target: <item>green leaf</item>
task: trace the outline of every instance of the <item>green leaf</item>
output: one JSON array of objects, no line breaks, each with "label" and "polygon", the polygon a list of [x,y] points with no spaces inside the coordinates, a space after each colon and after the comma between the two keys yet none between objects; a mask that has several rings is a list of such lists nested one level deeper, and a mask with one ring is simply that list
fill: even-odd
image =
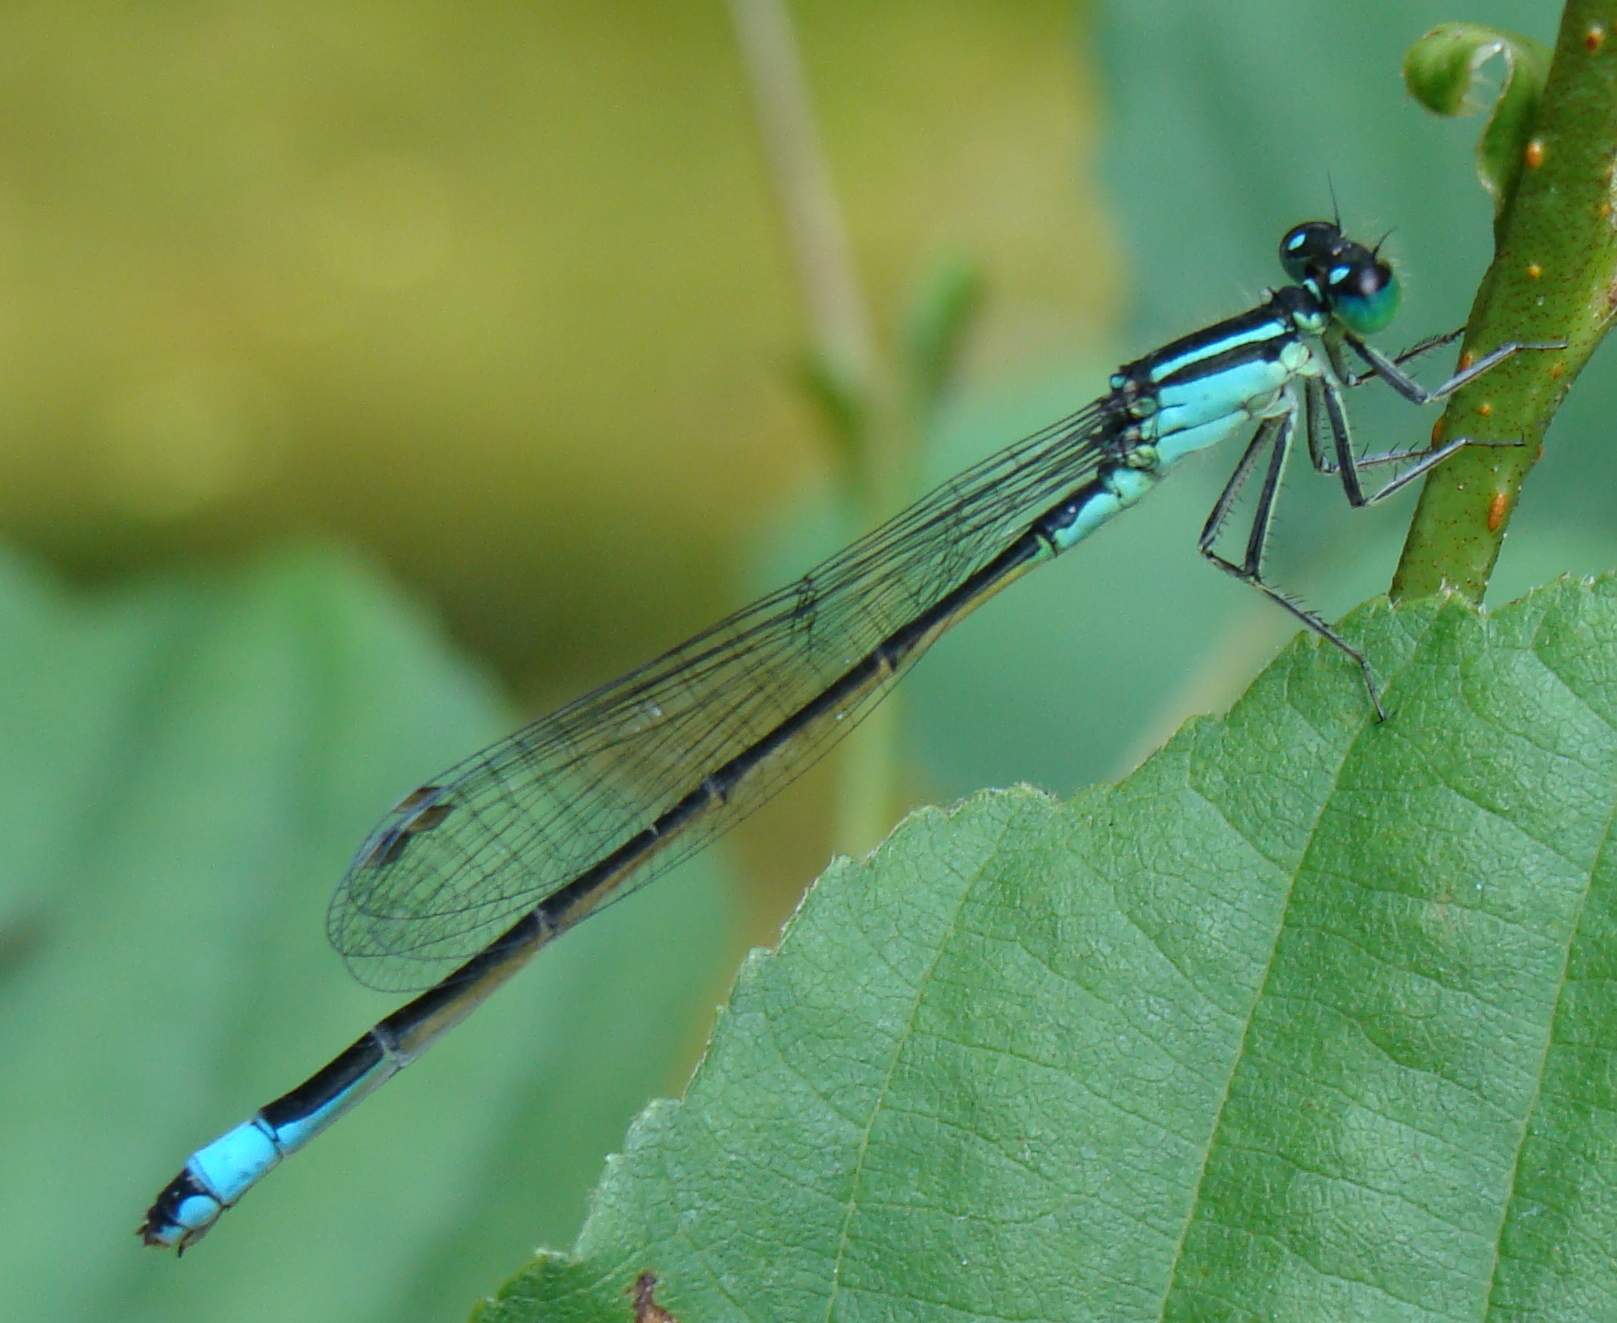
[{"label": "green leaf", "polygon": [[182,1262],[141,1247],[132,1233],[146,1205],[192,1150],[306,1075],[397,1003],[355,985],[324,941],[324,903],[354,848],[398,795],[515,723],[487,682],[447,648],[435,627],[349,556],[324,551],[277,555],[232,572],[150,580],[96,593],[70,590],[1,555],[0,812],[7,861],[0,875],[1,1109],[8,1120],[0,1265],[12,1316],[132,1320],[453,1317],[542,1237],[571,1234],[603,1154],[650,1092],[667,1087],[704,1023],[727,934],[715,887],[673,880],[635,905],[617,907],[539,961],[412,1068],[264,1182]]},{"label": "green leaf", "polygon": [[1522,149],[1534,121],[1550,63],[1550,52],[1539,42],[1519,34],[1481,24],[1456,22],[1441,24],[1425,34],[1406,53],[1403,69],[1406,87],[1418,101],[1436,114],[1451,116],[1482,113],[1492,88],[1482,88],[1482,70],[1497,57],[1503,62],[1504,74],[1476,148],[1478,179],[1493,199],[1496,216],[1506,211],[1522,171]]},{"label": "green leaf", "polygon": [[1354,668],[1310,639],[1288,648],[1224,720],[1195,720],[1125,781],[1061,804],[1027,788],[979,795],[953,811],[918,812],[865,862],[841,861],[818,883],[774,953],[750,959],[684,1101],[651,1107],[608,1167],[573,1255],[541,1257],[476,1316],[481,1323],[629,1318],[634,1283],[654,1272],[657,1305],[681,1320],[846,1318],[1037,1319],[1612,1318],[1617,1311],[1617,930],[1617,580],[1561,581],[1491,615],[1453,599],[1361,610],[1346,625],[1380,668],[1393,718],[1374,725]]}]

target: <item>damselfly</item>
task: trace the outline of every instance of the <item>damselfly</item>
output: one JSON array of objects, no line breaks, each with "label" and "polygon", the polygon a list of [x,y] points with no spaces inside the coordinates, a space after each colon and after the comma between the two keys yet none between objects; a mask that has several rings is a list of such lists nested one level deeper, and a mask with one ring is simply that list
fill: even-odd
[{"label": "damselfly", "polygon": [[[1390,265],[1325,221],[1292,228],[1281,241],[1280,260],[1291,281],[1250,310],[1169,344],[1117,370],[1101,398],[975,465],[807,574],[634,671],[518,731],[404,797],[360,848],[335,893],[328,915],[328,936],[360,980],[384,989],[427,988],[308,1079],[196,1153],[156,1199],[139,1230],[147,1244],[187,1248],[264,1175],[415,1058],[554,938],[712,839],[779,790],[850,729],[944,631],[1017,578],[1075,545],[1152,489],[1184,457],[1251,428],[1251,438],[1200,533],[1198,550],[1215,565],[1261,591],[1358,665],[1377,718],[1385,714],[1367,659],[1317,614],[1268,584],[1262,567],[1282,472],[1300,427],[1316,470],[1335,476],[1353,507],[1379,501],[1472,442],[1460,436],[1429,450],[1355,455],[1342,392],[1375,376],[1415,405],[1440,399],[1521,349],[1560,346],[1504,344],[1430,391],[1403,373],[1401,363],[1454,337],[1439,337],[1390,360],[1364,341],[1394,318],[1400,291]],[[1261,481],[1243,557],[1227,560],[1214,546],[1239,494],[1261,465]],[[1367,497],[1361,469],[1406,465]],[[1364,365],[1350,372],[1347,349]]]}]

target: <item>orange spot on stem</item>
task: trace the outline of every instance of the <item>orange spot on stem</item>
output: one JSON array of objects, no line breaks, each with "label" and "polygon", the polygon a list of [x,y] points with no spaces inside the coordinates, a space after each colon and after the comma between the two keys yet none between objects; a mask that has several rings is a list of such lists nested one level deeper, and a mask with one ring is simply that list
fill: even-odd
[{"label": "orange spot on stem", "polygon": [[1497,532],[1504,521],[1510,502],[1508,493],[1504,491],[1495,491],[1490,500],[1487,515],[1487,528],[1490,533]]},{"label": "orange spot on stem", "polygon": [[1526,166],[1531,169],[1539,168],[1543,163],[1546,155],[1546,148],[1542,139],[1535,138],[1529,141],[1524,152],[1524,158]]}]

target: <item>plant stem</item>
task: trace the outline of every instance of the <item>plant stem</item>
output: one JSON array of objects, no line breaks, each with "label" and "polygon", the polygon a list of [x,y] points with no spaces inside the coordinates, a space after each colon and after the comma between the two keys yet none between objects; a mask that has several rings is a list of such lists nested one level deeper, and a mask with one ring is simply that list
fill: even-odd
[{"label": "plant stem", "polygon": [[1514,197],[1496,222],[1496,256],[1478,291],[1469,320],[1461,363],[1505,342],[1567,341],[1565,350],[1521,353],[1453,397],[1438,427],[1438,436],[1462,435],[1489,440],[1523,439],[1523,446],[1471,447],[1438,468],[1425,485],[1391,589],[1394,600],[1453,589],[1472,601],[1481,601],[1526,475],[1541,455],[1547,422],[1610,324],[1617,301],[1617,233],[1613,169],[1617,156],[1617,0],[1572,0],[1567,4],[1535,124],[1524,147],[1524,167]]},{"label": "plant stem", "polygon": [[[866,528],[892,512],[904,496],[916,441],[898,406],[891,377],[880,360],[831,177],[815,131],[814,118],[790,17],[781,0],[730,0],[743,60],[752,82],[761,135],[776,188],[810,326],[810,366],[844,434],[835,453],[842,466],[840,487],[851,494],[857,525]],[[839,848],[859,851],[874,845],[891,819],[897,803],[898,706],[891,698],[865,717],[860,736],[840,760],[833,838]]]}]

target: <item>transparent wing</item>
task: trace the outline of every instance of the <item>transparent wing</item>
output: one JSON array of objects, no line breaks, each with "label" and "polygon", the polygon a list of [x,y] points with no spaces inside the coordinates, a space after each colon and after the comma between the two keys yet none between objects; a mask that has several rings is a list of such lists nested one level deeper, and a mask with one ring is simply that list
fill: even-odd
[{"label": "transparent wing", "polygon": [[[559,709],[462,762],[399,803],[362,846],[331,899],[327,935],[361,982],[400,991],[430,985],[487,944],[524,913],[652,823],[669,807],[821,692],[889,635],[987,563],[1041,513],[1092,475],[1113,416],[1105,398],[986,458],[815,568],[647,664]],[[817,723],[759,775],[744,778],[722,808],[701,816],[620,891],[627,894],[726,830],[810,765],[891,687],[891,680],[857,701],[841,720]]]}]

